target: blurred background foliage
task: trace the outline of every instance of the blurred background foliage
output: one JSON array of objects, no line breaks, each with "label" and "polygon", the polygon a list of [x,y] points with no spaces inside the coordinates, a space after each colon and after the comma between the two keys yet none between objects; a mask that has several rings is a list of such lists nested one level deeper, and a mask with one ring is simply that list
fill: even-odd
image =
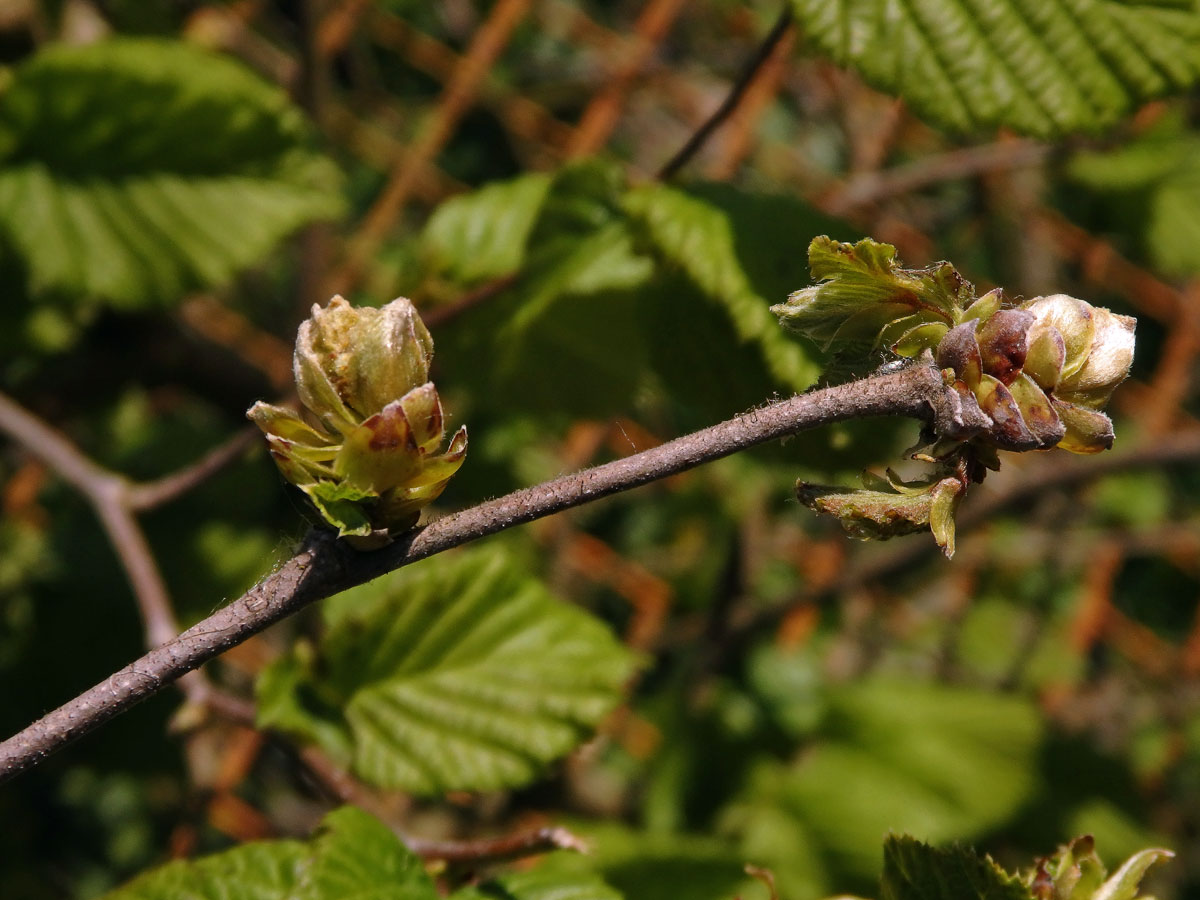
[{"label": "blurred background foliage", "polygon": [[[972,842],[1011,865],[1088,831],[1111,864],[1154,842],[1180,853],[1155,884],[1161,898],[1200,896],[1200,447],[1195,376],[1200,317],[1200,14],[1192,3],[1068,3],[922,0],[905,20],[881,24],[874,2],[794,2],[790,23],[776,3],[554,0],[131,2],[127,0],[8,0],[0,5],[0,385],[99,463],[142,483],[179,471],[242,433],[253,400],[286,398],[294,330],[311,305],[339,292],[361,305],[411,296],[438,344],[434,373],[452,419],[472,429],[469,461],[437,506],[444,512],[592,463],[628,454],[816,383],[826,363],[818,349],[784,337],[766,308],[808,282],[804,251],[813,235],[888,240],[913,267],[947,258],[978,285],[1028,297],[1065,291],[1140,319],[1134,376],[1114,397],[1118,449],[1083,461],[1055,452],[1012,459],[966,500],[952,563],[921,535],[881,545],[855,545],[794,502],[794,479],[853,481],[863,467],[888,464],[916,437],[913,423],[869,422],[833,426],[567,513],[344,596],[255,638],[209,667],[228,692],[259,701],[258,723],[192,708],[166,692],[0,789],[0,897],[93,898],[151,865],[266,837],[306,836],[336,801],[304,756],[314,744],[373,788],[374,803],[409,835],[463,839],[562,822],[593,843],[594,854],[549,862],[598,875],[629,899],[766,898],[742,865],[769,867],[786,900],[874,891],[886,832]],[[0,724],[10,734],[141,653],[143,625],[120,563],[84,498],[14,442],[2,444],[0,469]],[[140,517],[180,621],[194,623],[288,557],[308,526],[257,442],[186,492]],[[532,712],[516,687],[469,728],[457,703],[466,683],[501,687],[522,656],[561,693]],[[662,169],[741,80],[733,114],[678,172]],[[449,792],[410,760],[431,756],[461,763]],[[455,630],[495,606],[514,610],[494,631]],[[422,724],[420,752],[388,743],[387,716],[403,735]],[[450,635],[434,654],[411,650],[426,631]],[[594,727],[595,739],[553,763]]]}]

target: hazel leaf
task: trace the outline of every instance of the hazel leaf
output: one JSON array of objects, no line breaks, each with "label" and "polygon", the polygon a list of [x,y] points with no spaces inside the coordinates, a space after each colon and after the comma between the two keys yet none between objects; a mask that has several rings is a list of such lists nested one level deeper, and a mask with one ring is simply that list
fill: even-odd
[{"label": "hazel leaf", "polygon": [[812,278],[820,283],[791,294],[786,302],[771,308],[784,326],[826,345],[878,342],[884,327],[906,316],[914,317],[911,325],[938,322],[950,326],[973,296],[973,287],[947,262],[925,269],[904,269],[897,263],[894,246],[865,239],[853,244],[840,243],[824,236],[814,238],[809,247],[809,262]]}]

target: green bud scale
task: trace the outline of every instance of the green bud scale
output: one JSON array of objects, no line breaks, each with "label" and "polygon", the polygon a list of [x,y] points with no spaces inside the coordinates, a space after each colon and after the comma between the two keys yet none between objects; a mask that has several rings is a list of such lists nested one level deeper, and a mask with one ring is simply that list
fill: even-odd
[{"label": "green bud scale", "polygon": [[467,447],[466,427],[460,428],[442,452],[446,421],[437,390],[428,378],[433,352],[433,340],[410,301],[401,297],[380,308],[354,308],[338,295],[324,308],[314,305],[311,317],[300,326],[292,362],[302,413],[258,401],[246,414],[265,432],[272,456],[284,477],[303,491],[324,520],[362,550],[380,546],[417,523],[422,508],[437,498],[463,463]]}]

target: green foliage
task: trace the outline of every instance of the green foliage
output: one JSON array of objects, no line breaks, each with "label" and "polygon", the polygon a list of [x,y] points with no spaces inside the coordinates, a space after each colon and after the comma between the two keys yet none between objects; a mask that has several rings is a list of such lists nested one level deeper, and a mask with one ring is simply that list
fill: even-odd
[{"label": "green foliage", "polygon": [[477,191],[449,199],[438,207],[426,223],[421,235],[420,250],[427,277],[447,279],[452,286],[469,286],[489,279],[516,273],[523,262],[526,244],[553,181],[548,175],[537,173],[522,176],[509,181],[492,183]]},{"label": "green foliage", "polygon": [[[233,6],[111,2],[84,4],[125,37],[81,47],[76,4],[41,4],[6,18],[0,76],[0,370],[9,392],[99,462],[138,481],[168,475],[232,435],[254,398],[275,399],[275,359],[369,217],[382,243],[343,289],[360,306],[410,296],[438,341],[434,377],[454,428],[471,424],[472,454],[429,517],[661,442],[823,380],[836,383],[936,345],[949,328],[975,319],[954,370],[967,379],[1001,356],[983,325],[1003,304],[998,291],[972,306],[973,283],[1079,294],[1141,318],[1136,376],[1157,391],[1156,356],[1186,325],[1146,278],[1186,277],[1197,270],[1196,109],[1191,96],[1145,108],[1101,146],[1053,145],[1035,162],[960,137],[997,128],[1044,136],[1105,128],[1153,95],[1195,89],[1198,17],[1194,0],[932,0],[796,2],[798,54],[833,56],[908,100],[903,105],[811,59],[775,54],[718,132],[668,185],[651,177],[754,54],[772,5],[689,4],[621,97],[621,117],[599,158],[575,160],[572,146],[623,60],[639,5],[570,0],[522,18],[480,82],[463,95],[446,78],[484,35],[490,4],[387,0],[356,19],[298,17],[294,4],[258,4],[244,23]],[[821,529],[788,488],[798,476],[844,486],[920,441],[916,422],[876,419],[819,429],[574,511],[472,552],[445,554],[324,602],[206,669],[223,694],[256,695],[266,739],[169,690],[0,791],[0,897],[90,900],[169,858],[187,854],[109,895],[113,900],[365,897],[435,900],[769,900],[747,863],[774,872],[780,900],[875,894],[885,833],[912,831],[887,843],[882,897],[927,900],[1130,900],[1159,846],[1190,841],[1200,801],[1200,710],[1195,673],[1197,467],[1168,464],[1057,488],[1052,460],[1030,458],[1041,488],[969,528],[951,565],[916,546],[862,547]],[[7,440],[0,447],[0,662],[2,738],[144,652],[144,622],[92,508],[57,472]],[[294,553],[308,525],[260,444],[182,497],[138,514],[182,624],[194,623]],[[960,473],[923,481],[906,463],[844,502],[887,531],[927,521],[946,547]],[[544,824],[564,824],[592,850],[528,860],[421,863],[391,833],[454,841],[511,836]],[[343,768],[390,813],[386,827],[349,808],[337,811],[313,839],[236,845],[257,834],[301,835],[329,804],[326,766]],[[954,843],[969,840],[1002,860],[1031,860],[1071,834],[1091,834],[1126,864],[1112,879],[1079,839],[1015,879]],[[1031,369],[1094,405],[1108,385],[1079,385],[1087,341],[1063,334],[1063,360],[1044,352]],[[390,216],[381,191],[433,128],[441,141]],[[292,229],[346,207],[355,218],[271,253]],[[1154,891],[1167,900],[1196,892],[1188,867],[1168,866]],[[1162,393],[1179,423],[1197,411],[1188,373]],[[768,310],[792,293],[801,336],[785,335]],[[819,212],[832,196],[870,196],[847,222]],[[1097,630],[1086,600],[1107,595],[1116,612]],[[1126,421],[1154,407],[1140,398],[1117,409]],[[1052,202],[1092,239],[1056,223]],[[174,306],[197,287],[211,302]],[[1107,244],[1150,272],[1113,262]],[[1000,393],[980,377],[978,403]],[[339,171],[313,147],[337,148]]]},{"label": "green foliage", "polygon": [[574,749],[619,701],[621,688],[634,670],[634,658],[617,643],[601,623],[559,601],[501,551],[483,550],[417,564],[372,586],[347,593],[326,610],[328,630],[315,654],[301,647],[274,663],[259,679],[260,723],[317,743],[372,784],[426,794],[457,790],[481,790],[526,784],[542,774],[548,764]]},{"label": "green foliage", "polygon": [[981,856],[966,848],[958,846],[947,849],[938,849],[909,837],[891,836],[884,844],[884,865],[881,888],[881,900],[1033,900],[1030,891],[1019,879],[1007,873],[988,857]]},{"label": "green foliage", "polygon": [[802,390],[813,382],[817,374],[815,367],[798,346],[784,339],[768,311],[766,300],[755,292],[738,257],[733,229],[728,214],[705,201],[668,187],[652,186],[631,191],[624,204],[635,225],[665,263],[682,271],[710,301],[721,305],[727,313],[733,330],[742,341],[758,343],[769,370],[779,383],[794,390]]},{"label": "green foliage", "polygon": [[885,842],[881,900],[1052,900],[1135,900],[1146,872],[1156,863],[1172,857],[1173,853],[1155,848],[1140,851],[1131,856],[1110,878],[1095,851],[1091,836],[1076,838],[1051,857],[1040,860],[1032,870],[1023,876],[1010,875],[991,859],[962,846],[939,849],[907,836],[892,836]]},{"label": "green foliage", "polygon": [[350,897],[369,897],[381,900],[436,900],[438,893],[419,860],[382,824],[354,807],[343,807],[326,816],[316,836],[310,842],[276,841],[246,844],[196,861],[173,861],[104,896],[104,900],[175,900],[183,896],[200,900],[225,900],[232,897],[260,900],[345,900]]},{"label": "green foliage", "polygon": [[594,873],[578,865],[578,854],[563,852],[548,855],[535,868],[500,873],[480,885],[465,888],[451,895],[451,900],[622,900],[623,894],[616,890]]},{"label": "green foliage", "polygon": [[786,327],[827,345],[865,345],[870,349],[882,346],[906,356],[914,356],[922,349],[935,347],[950,325],[957,324],[969,303],[975,299],[973,286],[947,262],[922,270],[902,269],[893,246],[864,239],[852,245],[817,236],[810,245],[808,255],[811,278],[818,283],[791,294],[786,302],[771,308]]},{"label": "green foliage", "polygon": [[892,680],[878,680],[831,690],[825,695],[823,717],[807,751],[790,764],[764,760],[757,768],[745,793],[725,815],[725,827],[737,835],[744,852],[758,863],[774,869],[783,893],[808,896],[835,888],[835,875],[862,883],[876,871],[878,834],[889,829],[914,833],[936,841],[980,835],[1008,820],[1030,797],[1035,785],[1033,770],[1041,739],[1036,713],[1029,703],[984,692]]},{"label": "green foliage", "polygon": [[1072,158],[1068,168],[1071,179],[1105,201],[1114,222],[1140,235],[1139,250],[1162,271],[1184,278],[1200,272],[1200,256],[1196,249],[1200,241],[1200,137],[1177,116],[1168,116],[1151,130],[1122,146],[1104,151],[1080,152]]},{"label": "green foliage", "polygon": [[639,830],[611,822],[600,825],[579,825],[576,829],[585,835],[591,849],[591,864],[603,877],[605,882],[620,890],[630,900],[734,900],[759,900],[761,889],[744,872],[745,858],[739,850],[726,841],[704,836]]},{"label": "green foliage", "polygon": [[[485,309],[465,314],[438,343],[450,370],[487,372],[486,397],[508,415],[524,411],[601,415],[624,409],[647,384],[664,383],[676,398],[728,416],[772,390],[802,390],[814,381],[818,371],[811,349],[785,339],[767,310],[767,297],[755,282],[779,278],[768,269],[795,255],[795,234],[773,230],[756,241],[742,241],[738,235],[753,218],[746,197],[735,210],[726,196],[699,196],[663,186],[630,187],[618,166],[596,159],[566,167],[550,179],[532,174],[451,200],[430,219],[422,233],[423,293],[440,299],[489,279],[517,273],[516,284]],[[789,218],[821,220],[800,204],[784,212]],[[716,374],[716,383],[678,378],[681,371]],[[677,338],[664,346],[645,338],[657,332],[669,332]],[[703,356],[718,351],[730,364],[716,367]],[[570,381],[557,376],[564,369],[573,372]],[[700,359],[677,358],[690,352]]]},{"label": "green foliage", "polygon": [[1041,138],[1104,129],[1148,98],[1185,90],[1200,78],[1200,18],[1193,3],[1104,0],[925,0],[899,5],[880,0],[792,0],[792,7],[809,40],[838,62],[855,68],[872,86],[902,96],[917,113],[940,127],[964,133],[1005,126]]},{"label": "green foliage", "polygon": [[0,233],[27,270],[29,290],[34,297],[50,296],[74,307],[100,303],[132,308],[175,303],[189,290],[222,286],[237,272],[260,260],[284,237],[306,222],[336,215],[341,207],[334,168],[311,149],[310,129],[284,95],[236,62],[175,41],[115,39],[86,47],[50,46],[16,69],[0,98]]}]

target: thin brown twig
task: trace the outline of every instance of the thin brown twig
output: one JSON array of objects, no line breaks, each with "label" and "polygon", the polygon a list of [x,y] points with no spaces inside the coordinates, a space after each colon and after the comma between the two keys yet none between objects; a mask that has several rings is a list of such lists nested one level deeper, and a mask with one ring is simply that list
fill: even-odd
[{"label": "thin brown twig", "polygon": [[1032,141],[1000,141],[995,143],[967,147],[932,156],[891,168],[860,173],[827,192],[818,201],[818,205],[829,214],[842,216],[855,209],[918,190],[925,187],[1000,169],[1024,168],[1037,165],[1049,158],[1054,148]]},{"label": "thin brown twig", "polygon": [[0,781],[7,780],[232,647],[313,602],[406,565],[482,537],[669,476],[761,443],[829,423],[870,416],[907,416],[936,421],[940,434],[968,435],[989,424],[977,408],[964,407],[958,394],[946,385],[930,359],[902,370],[820,390],[777,402],[659,446],[487,502],[436,521],[397,540],[392,546],[370,553],[357,553],[324,531],[312,532],[300,552],[236,601],[101,682],[0,745]]},{"label": "thin brown twig", "polygon": [[788,71],[796,30],[791,27],[775,44],[745,90],[744,97],[729,116],[729,125],[724,139],[715,151],[716,158],[707,171],[707,177],[717,180],[725,180],[733,176],[753,147],[753,138],[759,121],[777,94]]},{"label": "thin brown twig", "polygon": [[299,758],[309,772],[331,796],[339,802],[359,806],[384,822],[390,823],[407,848],[424,859],[455,863],[497,862],[562,849],[588,852],[586,844],[566,828],[553,826],[540,828],[492,838],[465,840],[432,840],[411,835],[395,825],[393,812],[375,791],[352,776],[316,746],[309,745],[299,749]]},{"label": "thin brown twig", "polygon": [[168,642],[178,634],[178,628],[163,579],[141,529],[132,514],[129,504],[130,481],[96,464],[82,453],[63,435],[27,411],[4,394],[0,394],[0,429],[57,472],[83,495],[93,507],[113,546],[130,582],[141,613],[148,647],[155,647]]},{"label": "thin brown twig", "polygon": [[[536,148],[540,157],[548,162],[562,159],[575,133],[574,127],[560,120],[546,107],[500,83],[498,79],[486,78],[480,86],[479,100],[497,111],[500,121],[510,134]],[[398,16],[377,8],[372,15],[369,32],[373,41],[385,48],[402,55],[405,62],[443,82],[449,81],[461,62],[461,57],[452,47],[418,30]]]},{"label": "thin brown twig", "polygon": [[562,849],[586,853],[589,849],[586,842],[562,826],[549,826],[494,838],[452,841],[435,841],[403,835],[403,840],[410,850],[423,858],[451,863],[466,863],[499,862]]},{"label": "thin brown twig", "polygon": [[422,314],[422,318],[428,328],[434,328],[456,317],[460,314],[496,296],[516,284],[519,279],[519,273],[513,273],[489,281],[465,293],[453,302],[432,308]]},{"label": "thin brown twig", "polygon": [[256,427],[251,425],[241,429],[224,443],[214,448],[194,463],[166,476],[153,481],[129,485],[126,494],[126,503],[131,510],[140,512],[156,508],[170,502],[198,486],[234,461],[256,442],[262,432]]},{"label": "thin brown twig", "polygon": [[785,5],[778,18],[723,101],[685,143],[661,168],[657,174],[659,180],[669,180],[692,159],[721,124],[732,115],[744,98],[760,71],[772,56],[777,47],[792,30],[792,15],[790,5]]}]

